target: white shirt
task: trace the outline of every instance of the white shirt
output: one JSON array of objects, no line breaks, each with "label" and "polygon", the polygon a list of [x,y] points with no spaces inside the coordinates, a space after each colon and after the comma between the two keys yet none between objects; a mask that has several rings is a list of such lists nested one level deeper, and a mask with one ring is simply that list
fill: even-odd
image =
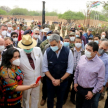
[{"label": "white shirt", "polygon": [[11,32],[8,32],[7,30],[7,36],[10,37],[11,37]]}]

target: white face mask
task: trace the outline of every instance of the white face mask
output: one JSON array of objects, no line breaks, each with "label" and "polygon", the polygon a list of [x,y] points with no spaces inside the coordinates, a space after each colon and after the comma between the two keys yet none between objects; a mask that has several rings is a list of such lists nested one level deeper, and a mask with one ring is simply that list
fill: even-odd
[{"label": "white face mask", "polygon": [[2,31],[2,35],[5,37],[7,35],[7,31]]},{"label": "white face mask", "polygon": [[102,35],[102,38],[105,38],[105,35]]},{"label": "white face mask", "polygon": [[94,41],[92,40],[88,40],[89,43]]},{"label": "white face mask", "polygon": [[3,52],[5,48],[4,46],[0,46],[0,52]]},{"label": "white face mask", "polygon": [[13,41],[16,42],[18,41],[18,38],[13,38]]},{"label": "white face mask", "polygon": [[91,58],[92,56],[91,57],[91,52],[90,52],[86,50],[85,51],[85,55],[87,58]]},{"label": "white face mask", "polygon": [[75,46],[78,48],[80,48],[82,44],[80,43],[75,43]]},{"label": "white face mask", "polygon": [[70,37],[71,42],[72,41],[75,41],[75,37]]},{"label": "white face mask", "polygon": [[12,27],[8,27],[8,30],[11,31],[12,29]]},{"label": "white face mask", "polygon": [[13,61],[12,64],[16,66],[19,66],[20,64],[20,59],[17,59]]},{"label": "white face mask", "polygon": [[39,35],[34,35],[35,38],[39,38]]}]

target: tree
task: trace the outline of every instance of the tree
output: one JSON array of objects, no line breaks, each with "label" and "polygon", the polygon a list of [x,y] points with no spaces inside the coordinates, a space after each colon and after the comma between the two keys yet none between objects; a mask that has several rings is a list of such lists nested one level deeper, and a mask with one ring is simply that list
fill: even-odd
[{"label": "tree", "polygon": [[48,16],[58,16],[58,13],[54,11],[50,12],[46,11],[45,15]]},{"label": "tree", "polygon": [[72,20],[79,20],[84,19],[84,16],[82,12],[75,12],[68,10],[70,11],[68,11],[63,14],[59,14],[58,17],[64,19],[65,19],[69,22]]},{"label": "tree", "polygon": [[99,20],[104,21],[108,21],[108,19],[103,13],[96,11],[91,11],[90,18],[93,19],[94,19],[94,17],[96,14],[96,12],[99,16]]},{"label": "tree", "polygon": [[1,9],[0,10],[0,15],[7,15],[7,12]]},{"label": "tree", "polygon": [[10,8],[6,6],[0,6],[0,10],[1,9],[7,12],[7,13],[11,11],[11,8]]},{"label": "tree", "polygon": [[32,16],[40,16],[41,14],[41,12],[35,11],[29,11],[29,15]]},{"label": "tree", "polygon": [[28,15],[28,10],[27,9],[19,8],[14,8],[16,9],[12,9],[9,13],[11,15]]}]

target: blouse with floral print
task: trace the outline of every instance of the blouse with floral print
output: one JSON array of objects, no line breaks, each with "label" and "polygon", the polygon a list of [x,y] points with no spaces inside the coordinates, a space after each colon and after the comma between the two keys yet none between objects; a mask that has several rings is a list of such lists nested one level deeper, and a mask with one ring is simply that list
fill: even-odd
[{"label": "blouse with floral print", "polygon": [[16,66],[16,69],[11,69],[13,68],[9,69],[5,68],[6,67],[1,67],[0,76],[0,95],[1,93],[0,98],[0,106],[5,106],[3,105],[9,106],[13,106],[19,104],[21,101],[22,96],[22,92],[18,91],[19,92],[15,91],[15,90],[18,85],[22,85],[23,83],[23,74],[18,66],[17,68]]}]

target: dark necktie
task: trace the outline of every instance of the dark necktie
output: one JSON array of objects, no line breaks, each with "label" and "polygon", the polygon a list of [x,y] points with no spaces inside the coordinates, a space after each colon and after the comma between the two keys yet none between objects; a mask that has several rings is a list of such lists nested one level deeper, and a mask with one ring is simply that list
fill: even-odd
[{"label": "dark necktie", "polygon": [[30,64],[33,69],[35,69],[34,62],[31,56],[31,52],[30,54],[27,54],[28,59]]}]

